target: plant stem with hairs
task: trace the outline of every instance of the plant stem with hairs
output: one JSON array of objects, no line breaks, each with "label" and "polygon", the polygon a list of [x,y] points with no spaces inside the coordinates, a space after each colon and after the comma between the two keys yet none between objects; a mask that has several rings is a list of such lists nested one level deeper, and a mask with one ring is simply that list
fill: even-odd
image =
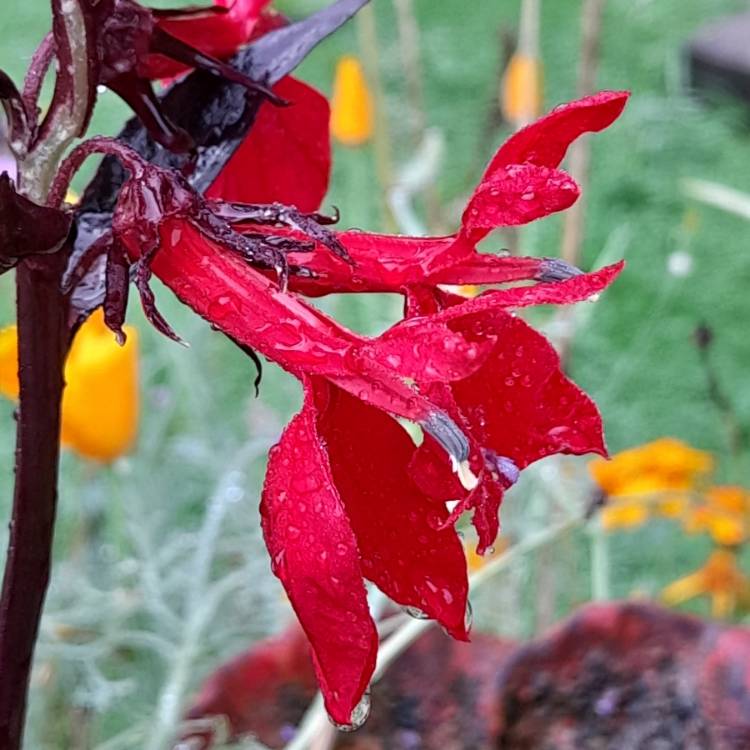
[{"label": "plant stem with hairs", "polygon": [[[20,393],[17,421],[15,484],[8,549],[0,603],[0,744],[4,750],[18,750],[22,742],[30,671],[50,573],[57,496],[61,399],[64,387],[63,368],[69,342],[66,300],[60,288],[69,248],[68,244],[50,255],[28,257],[19,262],[16,272],[19,380]],[[67,77],[67,104],[50,112],[47,133],[19,163],[19,193],[39,204],[46,203],[48,190],[63,153],[85,125],[89,95],[86,36],[82,12],[77,4],[53,4],[57,24],[67,37],[72,64],[62,75]],[[36,62],[46,70],[48,55],[41,55]],[[29,87],[35,97],[36,86]]]}]

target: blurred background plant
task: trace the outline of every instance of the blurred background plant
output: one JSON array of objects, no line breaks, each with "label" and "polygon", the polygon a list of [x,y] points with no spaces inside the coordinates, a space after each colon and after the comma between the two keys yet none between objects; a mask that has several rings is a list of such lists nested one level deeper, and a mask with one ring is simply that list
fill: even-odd
[{"label": "blurred background plant", "polygon": [[[745,386],[750,341],[745,333],[750,275],[743,218],[681,189],[681,179],[700,178],[747,190],[748,147],[745,110],[727,100],[709,108],[689,97],[682,86],[681,45],[710,16],[746,9],[745,0],[634,0],[477,3],[378,0],[302,65],[301,75],[333,98],[337,149],[329,203],[340,207],[344,224],[372,230],[438,232],[455,227],[464,199],[496,144],[533,114],[590,88],[632,88],[634,96],[621,122],[590,147],[581,167],[588,174],[585,213],[573,256],[587,269],[624,256],[630,265],[600,305],[583,305],[572,314],[532,313],[565,353],[570,373],[600,404],[613,453],[641,445],[605,467],[578,459],[546,460],[527,473],[503,505],[504,540],[488,561],[473,559],[475,574],[490,569],[473,598],[477,629],[526,637],[591,598],[661,596],[696,612],[745,619],[748,497],[741,487],[750,456],[743,426],[750,424],[750,391]],[[133,312],[128,346],[120,351],[92,322],[68,368],[67,425],[56,562],[34,673],[27,745],[42,749],[168,748],[192,691],[220,661],[284,625],[290,616],[260,537],[257,501],[267,450],[300,400],[287,375],[268,364],[259,400],[253,392],[254,374],[242,355],[160,290],[161,307],[192,348],[185,350],[161,339]],[[0,22],[0,65],[18,78],[49,22],[46,4],[7,0]],[[383,295],[329,298],[320,304],[356,330],[376,334],[398,317],[398,301]],[[526,254],[556,255],[563,244],[562,217],[553,216],[510,236],[492,238],[488,247],[511,246]],[[0,508],[7,518],[13,447],[12,399],[0,404]],[[92,130],[115,134],[127,115],[117,97],[104,94]],[[13,337],[7,330],[0,335],[0,388],[12,398]],[[9,278],[0,280],[0,324],[11,323],[13,298]],[[294,17],[321,7],[319,0],[282,0],[277,6]],[[108,392],[96,393],[86,380],[93,367],[106,373]],[[75,437],[72,425],[84,409],[93,435]],[[605,512],[588,520],[601,491],[611,496]],[[713,334],[708,348],[693,336],[701,326]],[[494,565],[518,545],[523,552]]]}]

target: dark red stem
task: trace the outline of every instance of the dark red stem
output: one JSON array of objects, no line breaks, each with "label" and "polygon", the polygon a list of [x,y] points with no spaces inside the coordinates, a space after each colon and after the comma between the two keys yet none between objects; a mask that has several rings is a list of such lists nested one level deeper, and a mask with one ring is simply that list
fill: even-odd
[{"label": "dark red stem", "polygon": [[55,41],[51,31],[45,37],[35,52],[33,56],[25,78],[23,92],[23,99],[26,107],[35,125],[37,120],[38,100],[44,80],[55,54]]},{"label": "dark red stem", "polygon": [[63,365],[67,346],[66,305],[59,287],[65,261],[65,252],[47,256],[36,256],[22,261],[16,269],[20,392],[16,453],[16,478],[7,558],[0,602],[0,749],[18,750],[22,743],[29,678],[42,609],[49,580],[56,504],[59,453],[60,407],[63,389]]},{"label": "dark red stem", "polygon": [[64,199],[72,179],[88,157],[94,154],[99,154],[113,156],[119,159],[123,167],[137,176],[141,168],[148,163],[131,147],[113,138],[102,136],[96,136],[85,141],[72,150],[61,164],[56,173],[49,190],[47,200],[47,206],[58,207]]}]

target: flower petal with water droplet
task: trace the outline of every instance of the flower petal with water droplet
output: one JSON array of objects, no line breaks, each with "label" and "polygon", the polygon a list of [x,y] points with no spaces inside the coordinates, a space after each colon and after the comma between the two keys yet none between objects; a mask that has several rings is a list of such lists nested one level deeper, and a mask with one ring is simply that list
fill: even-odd
[{"label": "flower petal with water droplet", "polygon": [[466,317],[475,313],[544,304],[572,304],[587,300],[594,295],[600,293],[610,285],[624,268],[624,260],[590,273],[578,275],[563,281],[540,283],[530,286],[521,286],[505,289],[488,291],[481,295],[452,306],[437,314],[433,319],[447,321]]},{"label": "flower petal with water droplet", "polygon": [[363,573],[394,601],[404,606],[416,607],[440,623],[456,638],[465,639],[464,616],[468,586],[465,560],[461,544],[454,530],[441,528],[447,517],[446,509],[420,492],[409,476],[408,467],[414,451],[414,444],[405,430],[389,416],[316,378],[316,402],[319,412],[318,429],[326,444],[334,481],[357,539]]},{"label": "flower petal with water droplet", "polygon": [[294,417],[271,452],[261,503],[263,533],[273,564],[274,572],[282,582],[294,609],[311,643],[316,669],[328,712],[339,723],[348,724],[368,685],[375,666],[378,642],[377,632],[369,612],[356,540],[338,493],[315,421],[314,408],[308,396],[301,412]]},{"label": "flower petal with water droplet", "polygon": [[396,324],[371,343],[364,346],[361,352],[385,364],[402,375],[422,383],[439,382],[448,382],[466,377],[478,369],[489,354],[495,342],[491,340],[477,342],[468,340],[459,333],[450,330],[447,325],[433,322],[426,318],[412,318]]},{"label": "flower petal with water droplet", "polygon": [[564,104],[554,109],[550,113],[518,131],[500,148],[487,167],[484,178],[490,177],[497,169],[507,165],[527,163],[555,168],[561,163],[571,143],[587,132],[598,132],[612,124],[622,112],[629,97],[629,91],[604,91]]},{"label": "flower petal with water droplet", "polygon": [[491,230],[498,227],[522,225],[569,207],[577,200],[580,191],[574,180],[562,171],[532,164],[512,165],[495,170],[491,178],[483,180],[475,190],[463,214],[461,232],[473,246]]}]

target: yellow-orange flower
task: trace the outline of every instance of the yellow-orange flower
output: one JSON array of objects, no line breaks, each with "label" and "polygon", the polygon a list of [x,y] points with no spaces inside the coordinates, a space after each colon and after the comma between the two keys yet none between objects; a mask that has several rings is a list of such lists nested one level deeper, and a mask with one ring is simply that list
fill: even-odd
[{"label": "yellow-orange flower", "polygon": [[[104,462],[112,461],[127,451],[135,441],[139,414],[138,372],[138,337],[135,328],[126,327],[127,341],[121,348],[115,341],[112,332],[105,326],[101,310],[97,310],[81,328],[74,341],[65,366],[66,389],[63,396],[61,437],[62,443],[85,457]],[[17,361],[17,340],[15,326],[0,330],[0,393],[11,399],[18,398]]]},{"label": "yellow-orange flower", "polygon": [[350,146],[360,145],[371,138],[373,131],[374,110],[372,97],[368,87],[365,75],[359,60],[352,56],[344,56],[337,62],[331,106],[331,132],[334,138],[343,144]]},{"label": "yellow-orange flower", "polygon": [[674,606],[700,596],[709,596],[711,600],[711,610],[714,617],[725,617],[733,613],[738,606],[747,607],[750,603],[750,581],[739,568],[735,554],[728,550],[716,550],[710,556],[704,565],[696,571],[672,583],[662,591],[662,602]]},{"label": "yellow-orange flower", "polygon": [[650,510],[648,505],[641,501],[620,501],[609,504],[602,509],[601,516],[602,527],[609,532],[618,529],[634,528],[646,522],[650,515]]},{"label": "yellow-orange flower", "polygon": [[683,523],[685,530],[689,533],[709,533],[715,543],[724,546],[736,546],[746,541],[750,535],[750,494],[746,489],[736,486],[716,486],[711,488],[704,494],[702,503],[685,515]]},{"label": "yellow-orange flower", "polygon": [[541,63],[539,59],[519,51],[511,57],[503,78],[501,90],[501,111],[506,121],[518,128],[534,120],[540,115],[542,107],[543,76]]},{"label": "yellow-orange flower", "polygon": [[609,460],[599,459],[590,462],[589,467],[592,476],[601,489],[609,496],[628,496],[640,494],[691,489],[713,469],[714,463],[711,454],[693,448],[681,441],[673,438],[661,438],[650,443],[618,453]]},{"label": "yellow-orange flower", "polygon": [[704,480],[713,467],[713,460],[710,454],[692,448],[681,441],[671,438],[662,438],[650,443],[621,452],[608,461],[604,459],[597,459],[588,464],[592,477],[608,498],[612,499],[602,512],[602,523],[606,529],[629,528],[643,524],[653,513],[670,518],[682,516],[690,505],[685,492],[693,489]]}]

